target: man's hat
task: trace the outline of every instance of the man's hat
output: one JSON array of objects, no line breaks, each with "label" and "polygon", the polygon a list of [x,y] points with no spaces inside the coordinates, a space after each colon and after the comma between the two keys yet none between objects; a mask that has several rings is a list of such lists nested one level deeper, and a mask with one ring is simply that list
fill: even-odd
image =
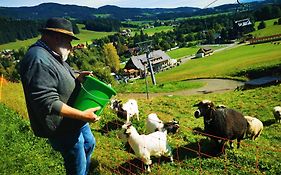
[{"label": "man's hat", "polygon": [[73,30],[72,24],[69,20],[62,18],[49,18],[46,23],[45,28],[40,29],[38,30],[42,32],[45,31],[51,31],[60,33],[68,35],[72,37],[73,39],[78,40],[80,39],[78,38],[74,35]]}]

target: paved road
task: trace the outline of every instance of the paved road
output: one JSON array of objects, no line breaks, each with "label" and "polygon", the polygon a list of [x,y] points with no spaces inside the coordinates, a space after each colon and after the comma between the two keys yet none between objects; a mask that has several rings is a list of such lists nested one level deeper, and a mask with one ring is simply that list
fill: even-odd
[{"label": "paved road", "polygon": [[[175,95],[184,96],[198,94],[218,93],[220,93],[228,91],[232,91],[236,89],[238,87],[244,85],[244,83],[239,81],[224,79],[198,79],[196,80],[189,80],[187,81],[194,82],[201,82],[206,83],[206,85],[200,88],[196,89],[191,89],[178,91],[174,92],[164,93],[149,93],[149,99],[150,97],[165,96],[170,96]],[[120,96],[128,98],[147,98],[147,94],[145,93],[126,93],[124,94],[119,94]]]}]

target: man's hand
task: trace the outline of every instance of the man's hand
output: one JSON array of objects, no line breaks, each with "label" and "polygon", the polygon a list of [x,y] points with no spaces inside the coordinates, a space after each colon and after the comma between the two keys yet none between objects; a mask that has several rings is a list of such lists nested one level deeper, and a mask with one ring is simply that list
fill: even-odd
[{"label": "man's hand", "polygon": [[84,80],[85,76],[89,75],[92,76],[93,76],[92,71],[82,71],[79,73],[79,77],[78,75],[77,79],[81,84]]},{"label": "man's hand", "polygon": [[66,104],[63,104],[62,108],[60,112],[60,115],[64,117],[67,117],[75,119],[80,120],[87,122],[95,122],[99,120],[100,118],[93,112],[95,112],[101,109],[100,105],[99,107],[92,108],[82,111],[71,107]]},{"label": "man's hand", "polygon": [[83,112],[84,116],[83,119],[84,117],[87,121],[88,122],[95,122],[101,119],[100,118],[100,117],[97,116],[94,112],[95,112],[101,109],[101,107],[94,107],[96,108],[91,108],[84,111]]}]

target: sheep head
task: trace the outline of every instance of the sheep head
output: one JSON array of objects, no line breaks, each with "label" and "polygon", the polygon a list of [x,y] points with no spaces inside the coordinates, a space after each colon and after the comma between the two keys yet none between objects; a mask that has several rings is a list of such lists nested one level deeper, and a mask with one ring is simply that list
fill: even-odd
[{"label": "sheep head", "polygon": [[210,111],[215,109],[215,106],[213,102],[209,100],[204,100],[202,101],[201,101],[197,104],[193,105],[193,107],[198,107],[198,108],[194,113],[195,118],[200,118],[198,117],[209,115],[207,114],[211,112]]}]

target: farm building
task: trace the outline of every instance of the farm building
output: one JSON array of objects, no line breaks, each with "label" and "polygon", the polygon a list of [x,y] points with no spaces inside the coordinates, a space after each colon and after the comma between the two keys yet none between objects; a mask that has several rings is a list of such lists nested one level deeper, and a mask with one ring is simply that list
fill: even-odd
[{"label": "farm building", "polygon": [[213,50],[210,48],[201,48],[197,51],[196,55],[196,58],[200,58],[208,56],[213,54]]},{"label": "farm building", "polygon": [[252,25],[252,23],[249,18],[244,19],[235,21],[235,24],[239,27],[243,27],[247,26]]},{"label": "farm building", "polygon": [[[147,59],[146,54],[141,54],[143,55],[133,56],[131,57],[126,64],[124,68],[124,74],[132,78],[139,76],[142,77],[144,76],[144,70],[147,69],[148,69],[148,63]],[[161,50],[156,50],[158,51],[154,51],[149,54],[150,59],[154,72],[159,72],[167,69],[176,65],[172,59],[163,51]]]}]

